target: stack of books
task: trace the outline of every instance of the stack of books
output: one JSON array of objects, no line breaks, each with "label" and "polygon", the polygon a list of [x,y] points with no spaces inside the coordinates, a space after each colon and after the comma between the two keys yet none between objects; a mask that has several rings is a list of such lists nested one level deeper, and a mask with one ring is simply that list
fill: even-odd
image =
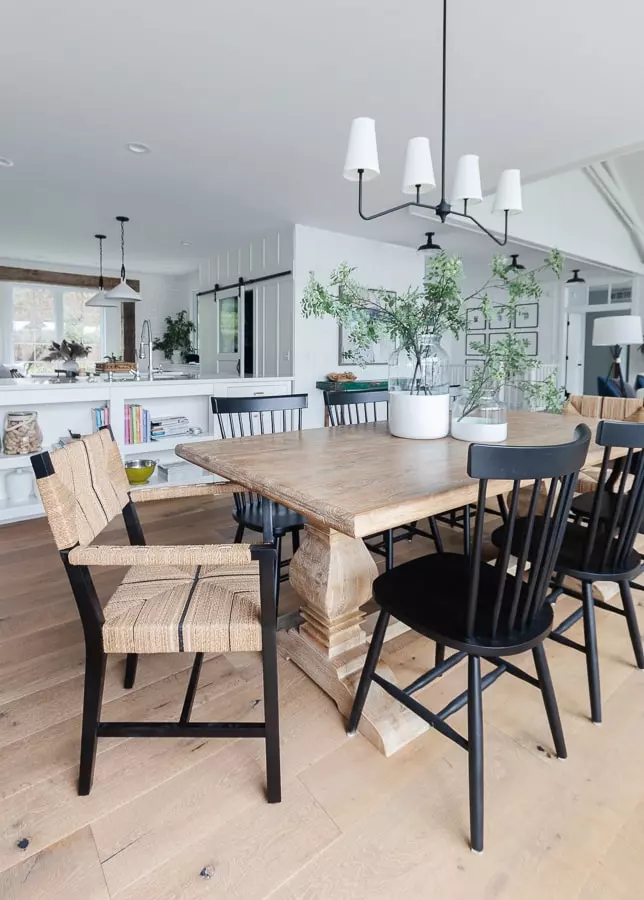
[{"label": "stack of books", "polygon": [[181,436],[191,434],[195,431],[190,425],[188,418],[184,416],[163,416],[154,418],[151,423],[151,440],[160,440],[168,437]]},{"label": "stack of books", "polygon": [[102,406],[104,407],[94,408],[91,411],[93,419],[94,429],[96,431],[102,427],[110,424],[110,410],[108,406]]},{"label": "stack of books", "polygon": [[131,444],[144,443],[151,441],[151,421],[149,412],[141,407],[139,404],[125,404],[125,444]]}]

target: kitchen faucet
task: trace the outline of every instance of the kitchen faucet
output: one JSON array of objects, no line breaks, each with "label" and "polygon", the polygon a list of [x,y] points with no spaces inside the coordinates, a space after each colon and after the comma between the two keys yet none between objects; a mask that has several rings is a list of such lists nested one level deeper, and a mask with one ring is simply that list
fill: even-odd
[{"label": "kitchen faucet", "polygon": [[151,329],[151,324],[149,319],[145,319],[142,326],[138,356],[139,360],[146,358],[146,349],[145,342],[147,341],[148,375],[148,380],[153,382],[153,364],[152,360],[153,344]]}]

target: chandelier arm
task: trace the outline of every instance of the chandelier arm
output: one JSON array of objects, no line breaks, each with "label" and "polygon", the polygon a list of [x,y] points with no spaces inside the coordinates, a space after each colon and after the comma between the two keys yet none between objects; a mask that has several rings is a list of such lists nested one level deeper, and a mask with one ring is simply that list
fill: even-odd
[{"label": "chandelier arm", "polygon": [[505,246],[508,241],[508,211],[504,210],[504,234],[502,240],[489,230],[472,215],[464,212],[460,212],[456,210],[452,210],[450,214],[467,219],[474,223],[477,227],[500,246]]},{"label": "chandelier arm", "polygon": [[445,192],[446,172],[446,88],[447,66],[447,0],[443,0],[443,6],[442,59],[442,124],[441,147],[441,204],[446,202]]},{"label": "chandelier arm", "polygon": [[436,206],[421,203],[417,201],[409,201],[370,215],[365,214],[362,207],[363,201],[363,170],[358,170],[359,177],[358,190],[358,209],[360,217],[364,220],[368,221],[408,208],[415,207],[436,211]]}]

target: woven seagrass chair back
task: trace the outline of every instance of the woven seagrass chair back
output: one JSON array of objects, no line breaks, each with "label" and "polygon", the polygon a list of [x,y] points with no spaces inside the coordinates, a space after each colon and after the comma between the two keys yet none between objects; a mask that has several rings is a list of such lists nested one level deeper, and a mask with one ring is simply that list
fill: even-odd
[{"label": "woven seagrass chair back", "polygon": [[62,448],[38,457],[45,463],[48,459],[50,474],[38,478],[37,482],[44,508],[58,549],[65,550],[77,545],[87,546],[130,502],[128,480],[118,449],[109,428],[103,428],[92,434],[75,440]]}]

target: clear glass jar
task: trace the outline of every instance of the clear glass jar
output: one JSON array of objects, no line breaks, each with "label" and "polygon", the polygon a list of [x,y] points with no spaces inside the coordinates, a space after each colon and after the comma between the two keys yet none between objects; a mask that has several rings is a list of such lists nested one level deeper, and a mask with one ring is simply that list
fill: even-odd
[{"label": "clear glass jar", "polygon": [[451,433],[454,438],[470,442],[493,443],[502,441],[507,438],[507,426],[508,414],[507,405],[499,399],[499,389],[493,388],[481,392],[479,396],[472,401],[465,387],[461,396],[455,400],[452,411],[452,420]]},{"label": "clear glass jar", "polygon": [[449,358],[440,345],[440,341],[431,334],[421,338],[418,356],[403,349],[396,350],[390,359],[389,368],[389,431],[396,437],[425,440],[445,437],[449,432]]},{"label": "clear glass jar", "polygon": [[9,411],[6,415],[4,424],[3,447],[5,455],[19,455],[35,453],[41,449],[42,441],[42,433],[39,426],[37,411],[25,411],[13,412]]},{"label": "clear glass jar", "polygon": [[396,349],[389,360],[389,392],[402,392],[412,395],[440,395],[449,393],[449,357],[440,344],[440,340],[430,334],[421,338],[419,344],[419,356],[402,349]]}]

